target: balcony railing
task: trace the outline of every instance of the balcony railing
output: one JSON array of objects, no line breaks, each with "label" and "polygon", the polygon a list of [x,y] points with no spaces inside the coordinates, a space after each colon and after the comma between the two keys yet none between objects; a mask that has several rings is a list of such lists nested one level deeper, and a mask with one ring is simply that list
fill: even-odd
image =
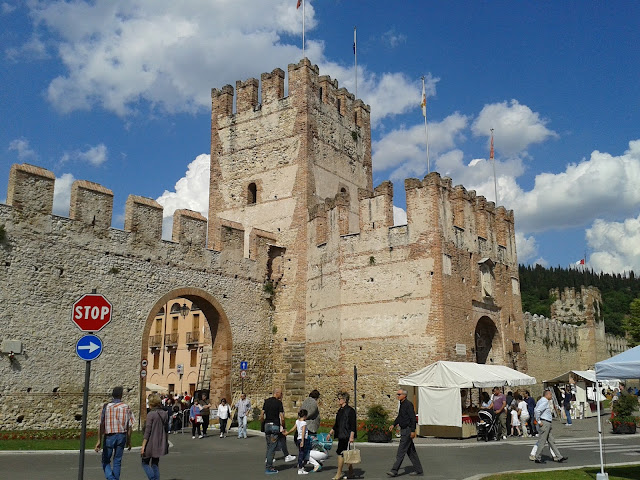
[{"label": "balcony railing", "polygon": [[160,348],[162,344],[162,335],[153,335],[149,337],[149,347],[152,348]]},{"label": "balcony railing", "polygon": [[186,332],[186,341],[187,345],[194,345],[199,343],[200,337],[200,331],[194,331],[190,332]]},{"label": "balcony railing", "polygon": [[178,343],[178,338],[179,334],[176,332],[172,332],[174,333],[165,334],[165,346],[170,347],[177,347]]}]

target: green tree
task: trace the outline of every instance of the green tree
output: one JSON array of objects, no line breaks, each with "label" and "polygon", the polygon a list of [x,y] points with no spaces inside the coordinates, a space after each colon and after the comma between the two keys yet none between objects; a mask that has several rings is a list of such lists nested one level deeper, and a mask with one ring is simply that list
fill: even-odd
[{"label": "green tree", "polygon": [[636,298],[631,302],[630,307],[630,314],[624,318],[624,323],[625,329],[628,334],[630,339],[633,346],[640,344],[640,298]]}]

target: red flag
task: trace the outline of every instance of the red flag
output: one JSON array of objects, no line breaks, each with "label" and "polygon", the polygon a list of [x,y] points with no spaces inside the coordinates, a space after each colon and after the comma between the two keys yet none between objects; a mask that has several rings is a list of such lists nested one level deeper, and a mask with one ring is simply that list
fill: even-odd
[{"label": "red flag", "polygon": [[585,259],[583,258],[576,262],[576,265],[585,265]]},{"label": "red flag", "polygon": [[301,5],[302,1],[303,0],[297,0],[297,4],[296,8],[299,9]]}]

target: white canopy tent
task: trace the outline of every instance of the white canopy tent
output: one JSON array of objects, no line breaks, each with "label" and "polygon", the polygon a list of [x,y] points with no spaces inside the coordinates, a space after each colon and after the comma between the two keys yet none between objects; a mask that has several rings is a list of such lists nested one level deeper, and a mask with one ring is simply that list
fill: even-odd
[{"label": "white canopy tent", "polygon": [[434,425],[462,427],[462,410],[460,398],[460,388],[486,388],[506,386],[519,386],[535,384],[537,379],[507,367],[498,365],[490,365],[462,362],[439,361],[398,380],[400,386],[416,387],[418,391],[418,417],[421,425]]},{"label": "white canopy tent", "polygon": [[[572,370],[549,380],[545,380],[543,383],[546,388],[552,385],[565,384],[574,384],[575,401],[574,405],[576,411],[571,414],[575,418],[588,418],[596,415],[596,401],[602,401],[605,399],[596,387],[596,375],[595,370]],[[602,382],[604,386],[611,388],[617,388],[620,380],[616,379]],[[558,402],[561,402],[562,398],[557,398]]]},{"label": "white canopy tent", "polygon": [[146,385],[146,391],[157,392],[167,392],[169,388],[162,386],[153,383],[147,382]]},{"label": "white canopy tent", "polygon": [[[602,361],[595,364],[596,377],[597,381],[616,379],[631,379],[640,378],[640,345],[633,348],[608,359]],[[598,408],[598,429],[600,452],[601,473],[597,474],[596,480],[607,480],[609,475],[604,472],[604,466],[602,440],[602,431],[600,413]]]}]

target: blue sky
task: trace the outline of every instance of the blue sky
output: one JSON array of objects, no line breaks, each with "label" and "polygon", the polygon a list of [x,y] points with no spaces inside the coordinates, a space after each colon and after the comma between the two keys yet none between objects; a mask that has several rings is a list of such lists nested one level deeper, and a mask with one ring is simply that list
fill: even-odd
[{"label": "blue sky", "polygon": [[[431,169],[494,200],[489,153],[489,128],[494,128],[500,204],[515,210],[519,261],[566,266],[587,255],[587,264],[597,270],[620,272],[640,267],[640,2],[606,2],[408,1],[306,0],[306,55],[326,73],[354,92],[353,26],[358,27],[358,96],[372,107],[374,185],[391,178],[395,187],[395,205],[404,208],[403,178],[426,175],[423,119],[420,107],[421,75],[427,76]],[[286,66],[301,59],[301,13],[293,0],[185,0],[178,2],[151,0],[37,1],[0,0],[0,200],[5,198],[10,164],[27,162],[50,169],[57,175],[55,212],[67,216],[70,184],[77,178],[104,184],[115,192],[113,226],[122,228],[125,198],[131,193],[158,199],[164,205],[168,226],[175,207],[207,211],[210,89]]]}]

